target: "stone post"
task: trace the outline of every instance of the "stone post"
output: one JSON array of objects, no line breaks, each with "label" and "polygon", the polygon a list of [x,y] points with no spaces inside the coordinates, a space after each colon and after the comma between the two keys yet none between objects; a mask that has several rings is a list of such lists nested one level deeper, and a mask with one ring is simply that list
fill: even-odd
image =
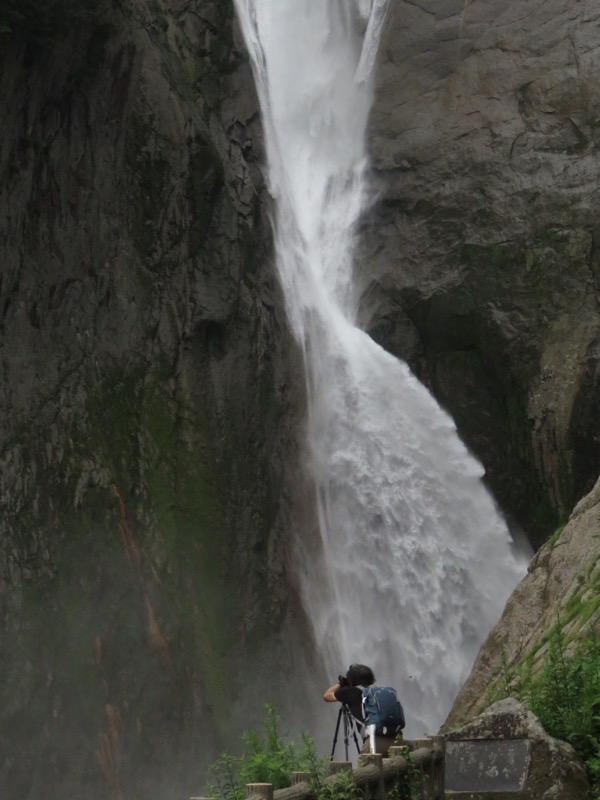
[{"label": "stone post", "polygon": [[433,743],[441,748],[442,752],[442,757],[434,763],[434,797],[438,800],[443,800],[445,793],[445,737],[442,735],[432,736]]},{"label": "stone post", "polygon": [[[422,794],[423,800],[433,800],[436,796],[434,793],[434,771],[435,767],[433,759],[433,752],[431,752],[431,761],[420,767],[422,784]],[[412,740],[413,751],[423,749],[433,750],[433,741],[429,736]]]},{"label": "stone post", "polygon": [[351,774],[353,770],[352,766],[352,762],[348,761],[330,761],[328,765],[328,774],[331,775],[338,774],[343,772],[347,772]]},{"label": "stone post", "polygon": [[365,766],[374,765],[378,770],[379,774],[377,782],[375,785],[372,797],[376,800],[384,800],[384,788],[383,765],[383,756],[380,754],[374,753],[376,754],[361,754],[358,759],[359,766]]},{"label": "stone post", "polygon": [[253,783],[249,784],[246,784],[246,800],[273,800],[273,785],[266,783]]},{"label": "stone post", "polygon": [[291,780],[293,786],[300,783],[309,783],[311,776],[311,772],[301,771],[293,771],[291,774]]}]

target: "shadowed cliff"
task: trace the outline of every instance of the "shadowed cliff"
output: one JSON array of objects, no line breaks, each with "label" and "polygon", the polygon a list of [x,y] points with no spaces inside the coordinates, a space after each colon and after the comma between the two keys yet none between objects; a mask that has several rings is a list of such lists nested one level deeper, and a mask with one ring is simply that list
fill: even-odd
[{"label": "shadowed cliff", "polygon": [[[0,794],[5,798],[46,797],[166,797],[199,789],[203,766],[224,746],[239,741],[240,727],[262,717],[265,685],[272,691],[289,675],[289,643],[279,646],[294,602],[284,578],[291,489],[284,490],[298,451],[290,423],[303,403],[301,373],[290,370],[290,344],[274,282],[264,192],[257,162],[261,148],[251,73],[234,32],[231,3],[134,1],[96,6],[94,15],[63,8],[63,19],[9,22],[2,36],[0,84],[4,108],[0,141],[0,306],[2,387],[0,397],[0,610],[2,630],[0,708]],[[253,703],[239,700],[245,672],[256,668]]]},{"label": "shadowed cliff", "polygon": [[365,286],[364,317],[372,335],[388,349],[406,359],[454,417],[464,439],[486,467],[487,479],[502,509],[539,545],[558,523],[566,519],[576,501],[593,486],[600,471],[598,353],[599,316],[598,307],[599,128],[600,102],[598,27],[600,13],[594,0],[533,2],[494,0],[488,2],[392,0],[382,49],[370,138],[379,193],[365,229],[367,242],[361,272]]}]

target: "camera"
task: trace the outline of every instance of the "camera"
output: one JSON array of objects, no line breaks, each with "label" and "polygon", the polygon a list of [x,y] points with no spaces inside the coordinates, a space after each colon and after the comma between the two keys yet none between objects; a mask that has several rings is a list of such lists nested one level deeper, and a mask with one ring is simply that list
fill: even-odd
[{"label": "camera", "polygon": [[346,676],[340,675],[338,677],[338,682],[340,685],[340,687],[346,687],[350,686],[350,683]]}]

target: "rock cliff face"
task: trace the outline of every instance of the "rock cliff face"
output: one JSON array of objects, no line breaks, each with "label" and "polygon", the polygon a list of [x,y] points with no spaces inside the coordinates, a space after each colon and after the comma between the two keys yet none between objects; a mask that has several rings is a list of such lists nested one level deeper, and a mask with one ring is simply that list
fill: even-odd
[{"label": "rock cliff face", "polygon": [[364,229],[367,237],[361,273],[365,286],[364,318],[373,336],[391,351],[406,359],[453,415],[464,438],[486,467],[487,479],[504,511],[539,544],[593,485],[600,471],[599,426],[599,290],[600,130],[600,10],[595,0],[488,0],[415,0],[392,0],[383,46],[370,137],[379,194]]},{"label": "rock cliff face", "polygon": [[566,526],[544,544],[531,562],[528,573],[509,600],[502,616],[481,648],[470,676],[457,697],[444,728],[452,729],[465,723],[512,687],[528,685],[531,677],[537,674],[544,663],[548,650],[548,633],[560,625],[566,649],[593,631],[600,637],[600,479],[593,490],[577,504]]},{"label": "rock cliff face", "polygon": [[473,671],[456,700],[445,729],[464,724],[504,693],[509,675],[535,674],[545,659],[547,634],[560,620],[567,643],[600,626],[598,588],[599,361],[600,121],[600,8],[593,0],[528,2],[521,0],[415,0],[392,0],[378,77],[370,137],[379,192],[365,226],[366,242],[360,271],[365,288],[364,319],[374,338],[406,360],[455,418],[461,435],[486,467],[486,478],[505,513],[538,546],[562,523],[569,522],[544,544],[477,658]]},{"label": "rock cliff face", "polygon": [[[231,0],[107,0],[106,10],[93,21],[83,17],[49,44],[1,33],[0,84],[3,107],[0,142],[0,628],[0,796],[14,800],[43,792],[46,800],[185,796],[217,750],[237,736],[239,722],[220,710],[240,708],[244,725],[253,723],[240,699],[243,678],[251,673],[256,697],[264,697],[256,676],[285,685],[291,660],[289,618],[298,609],[286,569],[286,539],[307,509],[294,432],[303,407],[303,383],[273,272],[261,174],[261,134],[249,67],[233,25]],[[598,365],[600,44],[600,11],[595,0],[391,0],[370,134],[379,194],[366,221],[361,271],[364,322],[376,340],[407,361],[454,416],[465,439],[482,461],[501,506],[539,544],[593,484],[600,470]],[[562,538],[542,551],[508,610],[512,637],[524,637],[524,609],[538,608],[539,585],[579,578],[584,566],[569,567],[555,560]],[[478,708],[493,668],[481,661],[460,698],[470,715]],[[586,543],[585,534],[568,526],[562,535]]]},{"label": "rock cliff face", "polygon": [[[504,762],[500,754],[498,761],[509,766],[508,775],[514,782],[510,789],[499,780],[492,792],[486,780],[498,778],[497,762],[483,759],[477,764],[477,750],[471,752],[462,765],[455,755],[450,771],[457,767],[456,774],[451,775],[450,783],[463,789],[453,795],[461,800],[485,800],[491,796],[500,800],[591,800],[592,794],[585,771],[571,745],[549,736],[535,716],[513,698],[507,698],[496,703],[485,712],[457,731],[447,736],[447,748],[452,748],[452,741],[467,740],[472,748],[473,740],[496,741],[527,740],[529,749],[527,756],[508,758]],[[474,769],[470,760],[473,756],[478,769]],[[521,778],[521,787],[517,789],[517,778]],[[470,792],[465,789],[470,780]],[[456,782],[457,777],[466,783]]]},{"label": "rock cliff face", "polygon": [[233,27],[230,1],[128,0],[48,41],[36,43],[16,33],[2,36],[0,79],[3,108],[0,144],[0,368],[0,621],[0,795],[10,800],[43,792],[46,798],[171,797],[195,791],[202,765],[238,731],[234,710],[249,651],[260,651],[267,629],[273,663],[286,675],[288,655],[277,646],[291,600],[282,580],[290,501],[287,477],[298,451],[289,426],[302,403],[302,384],[289,362],[293,355],[272,273],[265,200],[259,168],[260,133],[249,66]]}]

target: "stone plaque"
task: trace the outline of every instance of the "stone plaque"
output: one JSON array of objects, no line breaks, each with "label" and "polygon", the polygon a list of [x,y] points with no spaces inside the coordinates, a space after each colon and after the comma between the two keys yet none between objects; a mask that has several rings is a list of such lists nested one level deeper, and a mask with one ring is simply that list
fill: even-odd
[{"label": "stone plaque", "polygon": [[446,792],[475,792],[486,793],[519,791],[523,789],[529,768],[531,743],[528,739],[500,739],[496,740],[446,740],[445,774]]}]

